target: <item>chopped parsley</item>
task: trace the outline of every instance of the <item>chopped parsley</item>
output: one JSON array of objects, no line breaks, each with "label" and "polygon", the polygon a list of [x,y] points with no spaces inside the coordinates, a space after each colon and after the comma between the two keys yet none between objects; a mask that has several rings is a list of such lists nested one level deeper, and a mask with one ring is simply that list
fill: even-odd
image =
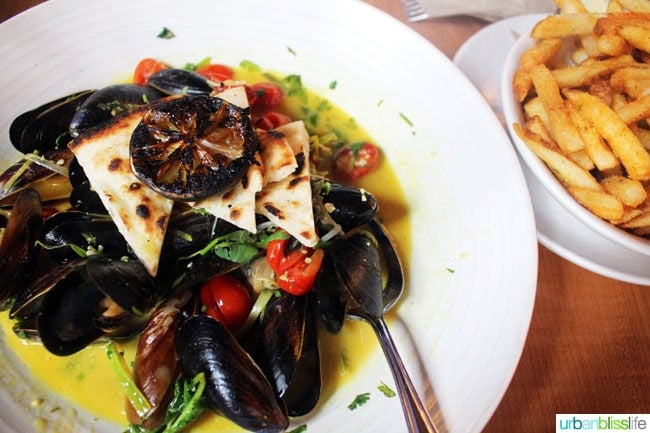
[{"label": "chopped parsley", "polygon": [[157,36],[157,38],[164,39],[171,39],[175,37],[175,35],[169,28],[165,27],[163,27],[163,28]]},{"label": "chopped parsley", "polygon": [[242,60],[240,63],[240,67],[251,72],[259,72],[261,71],[261,67],[255,63],[249,60]]},{"label": "chopped parsley", "polygon": [[400,118],[404,121],[410,126],[412,127],[413,125],[412,121],[403,113],[401,111],[399,114]]},{"label": "chopped parsley", "polygon": [[335,90],[333,89],[335,89],[337,85],[337,81],[336,80],[332,80],[334,81],[331,81],[329,85],[329,89]]},{"label": "chopped parsley", "polygon": [[297,56],[296,52],[290,47],[287,47],[288,52],[293,55],[296,56]]},{"label": "chopped parsley", "polygon": [[368,402],[370,398],[370,392],[365,392],[367,393],[363,393],[356,396],[352,403],[351,403],[346,407],[350,410],[354,410]]},{"label": "chopped parsley", "polygon": [[383,382],[380,382],[380,385],[378,385],[377,389],[382,392],[385,396],[391,398],[396,396],[396,392]]},{"label": "chopped parsley", "polygon": [[305,424],[303,424],[288,432],[286,433],[302,433],[307,431],[307,425]]}]

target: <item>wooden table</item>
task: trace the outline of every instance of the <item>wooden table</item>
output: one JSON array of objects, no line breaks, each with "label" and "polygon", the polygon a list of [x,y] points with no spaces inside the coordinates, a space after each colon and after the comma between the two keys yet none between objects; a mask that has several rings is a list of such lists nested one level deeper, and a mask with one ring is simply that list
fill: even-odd
[{"label": "wooden table", "polygon": [[[500,405],[485,428],[485,433],[520,432],[554,432],[555,413],[650,413],[650,288],[616,281],[589,272],[561,258],[540,245],[538,287],[534,311],[527,341],[518,367]],[[454,17],[407,24],[439,48],[444,54],[451,57],[467,38],[484,26],[486,22],[466,17]],[[0,22],[43,1],[39,0],[2,0],[0,11]],[[406,23],[406,16],[399,0],[366,0],[371,4]]]}]

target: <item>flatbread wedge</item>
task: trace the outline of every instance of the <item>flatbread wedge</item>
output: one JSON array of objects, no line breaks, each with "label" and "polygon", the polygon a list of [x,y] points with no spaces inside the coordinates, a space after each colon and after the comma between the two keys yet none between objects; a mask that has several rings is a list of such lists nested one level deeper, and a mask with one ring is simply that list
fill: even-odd
[{"label": "flatbread wedge", "polygon": [[134,110],[128,115],[114,118],[107,125],[83,133],[69,145],[88,178],[118,229],[142,264],[153,277],[157,274],[161,250],[173,204],[172,200],[166,198],[149,188],[137,179],[131,168],[129,156],[129,145],[132,133],[140,121],[146,108]]},{"label": "flatbread wedge", "polygon": [[281,180],[268,183],[257,196],[256,203],[256,212],[267,217],[273,223],[286,231],[304,245],[311,248],[316,245],[319,239],[315,229],[312,201],[312,193],[310,179],[309,154],[309,135],[302,121],[296,121],[274,129],[274,134],[283,134],[294,153],[297,163],[297,168],[289,175]]}]

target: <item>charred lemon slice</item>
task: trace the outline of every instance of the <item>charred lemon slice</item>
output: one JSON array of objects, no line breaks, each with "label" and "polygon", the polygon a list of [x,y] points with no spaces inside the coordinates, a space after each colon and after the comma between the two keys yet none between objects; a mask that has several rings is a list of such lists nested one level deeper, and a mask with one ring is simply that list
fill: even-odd
[{"label": "charred lemon slice", "polygon": [[142,182],[166,197],[175,200],[194,201],[228,189],[241,179],[253,161],[257,146],[256,134],[246,111],[220,98],[201,95],[181,97],[153,105],[133,132],[130,143],[130,158],[133,171]]}]

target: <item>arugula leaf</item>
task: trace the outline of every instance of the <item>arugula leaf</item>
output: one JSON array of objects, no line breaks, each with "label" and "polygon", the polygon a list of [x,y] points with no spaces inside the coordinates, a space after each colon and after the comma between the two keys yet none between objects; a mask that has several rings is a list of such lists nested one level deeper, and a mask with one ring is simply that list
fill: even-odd
[{"label": "arugula leaf", "polygon": [[350,410],[354,410],[368,402],[370,398],[370,392],[365,392],[367,393],[363,393],[356,396],[352,403],[351,403],[346,407]]}]

